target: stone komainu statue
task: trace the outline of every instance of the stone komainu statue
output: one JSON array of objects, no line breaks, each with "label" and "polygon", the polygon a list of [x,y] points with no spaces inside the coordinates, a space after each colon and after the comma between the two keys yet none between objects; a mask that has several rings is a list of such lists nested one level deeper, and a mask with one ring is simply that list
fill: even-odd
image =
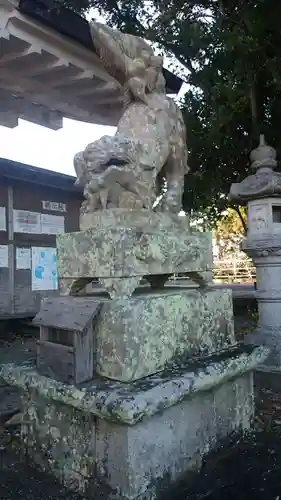
[{"label": "stone komainu statue", "polygon": [[[166,96],[163,72],[163,62],[161,57],[155,56],[150,46],[141,38],[119,32],[104,25],[93,22],[91,28],[93,42],[97,52],[108,72],[124,87],[124,107],[123,114],[118,124],[115,136],[106,136],[88,145],[84,151],[77,154],[73,160],[77,176],[77,184],[84,187],[85,202],[82,207],[82,212],[90,212],[107,208],[143,208],[152,209],[156,204],[158,210],[178,213],[181,207],[184,176],[188,171],[185,126],[181,111],[173,100]],[[159,178],[165,179],[165,189],[157,206],[157,189]]]}]

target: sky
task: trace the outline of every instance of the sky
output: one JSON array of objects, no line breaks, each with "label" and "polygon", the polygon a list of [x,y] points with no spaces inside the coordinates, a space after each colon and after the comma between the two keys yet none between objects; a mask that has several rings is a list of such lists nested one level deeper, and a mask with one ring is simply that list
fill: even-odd
[{"label": "sky", "polygon": [[73,164],[73,158],[76,153],[84,149],[89,143],[94,141],[104,135],[114,135],[115,128],[82,123],[64,118],[63,128],[57,131],[53,131],[49,129],[21,120],[20,119],[18,127],[11,129],[0,126],[0,157],[7,158],[23,163],[71,175],[75,175]]}]

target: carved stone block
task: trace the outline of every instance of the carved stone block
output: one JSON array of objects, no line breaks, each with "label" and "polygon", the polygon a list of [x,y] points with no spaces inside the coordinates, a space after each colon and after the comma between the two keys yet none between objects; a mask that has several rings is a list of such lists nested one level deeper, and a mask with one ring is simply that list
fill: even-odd
[{"label": "carved stone block", "polygon": [[231,290],[210,290],[202,291],[185,289],[174,291],[144,293],[128,299],[107,300],[102,304],[100,314],[95,324],[95,336],[97,372],[106,377],[126,382],[130,382],[157,372],[164,369],[167,364],[176,360],[182,356],[190,357],[209,354],[227,348],[235,343],[234,334]]},{"label": "carved stone block", "polygon": [[98,213],[96,220],[96,226],[76,233],[66,233],[57,237],[57,257],[58,273],[61,279],[99,278],[104,286],[110,291],[117,290],[116,280],[125,279],[131,279],[130,286],[123,290],[119,289],[117,294],[130,296],[143,276],[170,274],[182,272],[194,272],[207,271],[212,268],[212,246],[210,233],[192,233],[179,217],[175,218],[165,214],[157,214],[145,210],[140,213],[136,211],[121,213],[119,217],[105,211]]}]

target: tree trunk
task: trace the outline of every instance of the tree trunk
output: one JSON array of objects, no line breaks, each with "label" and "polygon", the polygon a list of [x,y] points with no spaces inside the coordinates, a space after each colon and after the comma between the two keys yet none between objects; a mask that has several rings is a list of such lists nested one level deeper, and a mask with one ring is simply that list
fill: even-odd
[{"label": "tree trunk", "polygon": [[244,231],[245,235],[247,232],[247,225],[246,221],[243,216],[240,210],[239,206],[235,206],[233,207],[234,209],[237,213],[241,221]]}]

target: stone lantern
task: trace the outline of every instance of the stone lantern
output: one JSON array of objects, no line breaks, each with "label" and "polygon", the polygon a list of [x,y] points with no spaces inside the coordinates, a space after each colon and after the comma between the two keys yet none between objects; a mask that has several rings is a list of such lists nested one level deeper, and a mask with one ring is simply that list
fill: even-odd
[{"label": "stone lantern", "polygon": [[260,145],[251,154],[252,169],[256,172],[240,183],[232,184],[229,197],[231,202],[239,204],[247,204],[248,212],[248,226],[247,235],[242,245],[243,250],[251,257],[256,267],[256,277],[257,287],[256,296],[258,303],[259,318],[257,330],[246,338],[247,343],[262,344],[270,348],[271,353],[266,362],[265,370],[281,370],[281,173],[274,171],[277,165],[275,149],[265,144],[264,136],[260,136]]}]

